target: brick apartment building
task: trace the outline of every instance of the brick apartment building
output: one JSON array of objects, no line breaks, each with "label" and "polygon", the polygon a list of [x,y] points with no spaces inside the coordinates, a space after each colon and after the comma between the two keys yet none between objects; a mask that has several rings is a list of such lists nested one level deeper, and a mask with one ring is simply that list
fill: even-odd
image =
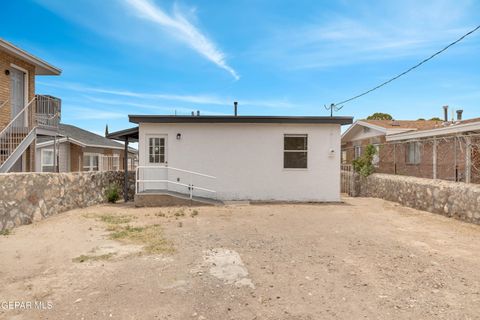
[{"label": "brick apartment building", "polygon": [[7,172],[17,172],[34,171],[35,157],[35,142],[37,137],[52,136],[56,134],[60,117],[60,100],[50,96],[35,95],[35,76],[40,75],[60,75],[61,70],[4,40],[0,38],[0,173]]},{"label": "brick apartment building", "polygon": [[371,144],[376,147],[377,153],[374,158],[374,163],[376,172],[464,182],[480,183],[480,118],[461,120],[462,111],[458,109],[456,121],[447,119],[448,107],[444,107],[445,113],[444,121],[426,120],[358,120],[342,135],[342,164],[351,164],[354,159],[362,155],[367,145]]}]

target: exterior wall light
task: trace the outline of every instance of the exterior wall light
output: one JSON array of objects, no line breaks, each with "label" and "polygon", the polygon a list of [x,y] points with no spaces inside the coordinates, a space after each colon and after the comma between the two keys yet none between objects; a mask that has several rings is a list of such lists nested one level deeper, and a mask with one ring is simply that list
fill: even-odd
[{"label": "exterior wall light", "polygon": [[8,76],[9,76],[10,72],[8,69],[5,69],[5,75]]},{"label": "exterior wall light", "polygon": [[181,140],[181,133],[177,133],[176,138],[177,140]]}]

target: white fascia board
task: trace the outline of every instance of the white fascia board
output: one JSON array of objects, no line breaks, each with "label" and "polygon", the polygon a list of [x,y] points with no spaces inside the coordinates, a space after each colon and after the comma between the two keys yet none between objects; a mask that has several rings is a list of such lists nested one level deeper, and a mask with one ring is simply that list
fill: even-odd
[{"label": "white fascia board", "polygon": [[[53,140],[49,140],[49,141],[42,142],[40,143],[36,143],[36,148],[38,148],[48,146],[53,144]],[[62,143],[67,141],[67,139],[65,138],[59,138],[58,140],[57,138],[57,143]]]},{"label": "white fascia board", "polygon": [[344,138],[348,136],[346,135],[352,131],[354,127],[361,126],[371,128],[371,129],[379,131],[385,134],[387,134],[387,129],[383,127],[374,125],[371,124],[360,120],[357,120],[341,135],[341,139],[343,143]]},{"label": "white fascia board", "polygon": [[36,67],[36,75],[61,75],[62,70],[31,54],[2,39],[0,37],[0,48],[4,50],[8,53],[20,59],[28,62],[32,64]]},{"label": "white fascia board", "polygon": [[412,139],[416,139],[430,137],[456,134],[471,131],[480,131],[480,122],[471,122],[473,123],[460,124],[456,125],[452,125],[440,128],[410,132],[396,134],[387,136],[386,139],[388,141],[396,141]]},{"label": "white fascia board", "polygon": [[398,134],[408,132],[414,132],[418,130],[417,128],[399,128],[393,129],[395,128],[391,128],[387,129],[387,136],[390,135]]},{"label": "white fascia board", "polygon": [[[57,141],[58,143],[69,142],[73,143],[82,147],[86,147],[86,145],[74,139],[66,137],[67,138],[63,137],[64,138],[59,138]],[[36,144],[36,147],[42,147],[46,146],[51,145],[53,144],[54,140],[50,140],[45,142],[39,143]]]}]

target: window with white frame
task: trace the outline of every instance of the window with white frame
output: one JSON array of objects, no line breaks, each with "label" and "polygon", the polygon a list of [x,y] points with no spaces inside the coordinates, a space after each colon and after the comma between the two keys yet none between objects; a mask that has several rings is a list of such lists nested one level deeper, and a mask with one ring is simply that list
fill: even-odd
[{"label": "window with white frame", "polygon": [[99,161],[100,155],[95,153],[84,153],[83,158],[83,171],[99,171]]},{"label": "window with white frame", "polygon": [[421,153],[420,143],[418,142],[410,142],[406,144],[407,151],[406,149],[406,163],[409,164],[420,164],[421,160]]},{"label": "window with white frame", "polygon": [[42,149],[41,156],[41,171],[44,172],[54,172],[54,150],[52,149]]},{"label": "window with white frame", "polygon": [[165,163],[165,138],[157,137],[150,137],[149,140],[148,151],[148,155],[149,163],[154,163],[161,164]]},{"label": "window with white frame", "polygon": [[373,156],[372,163],[375,167],[379,167],[380,157],[380,145],[376,144],[374,144],[375,150],[376,151],[374,155]]},{"label": "window with white frame", "polygon": [[347,162],[347,152],[346,150],[342,150],[341,155],[341,162],[342,164],[346,164]]},{"label": "window with white frame", "polygon": [[307,169],[308,142],[308,136],[305,134],[284,134],[284,169]]},{"label": "window with white frame", "polygon": [[360,157],[361,157],[362,153],[362,147],[360,146],[355,146],[354,149],[354,158],[357,159]]},{"label": "window with white frame", "polygon": [[120,156],[118,154],[114,154],[116,155],[113,155],[112,162],[112,167],[113,171],[119,171],[120,169]]}]

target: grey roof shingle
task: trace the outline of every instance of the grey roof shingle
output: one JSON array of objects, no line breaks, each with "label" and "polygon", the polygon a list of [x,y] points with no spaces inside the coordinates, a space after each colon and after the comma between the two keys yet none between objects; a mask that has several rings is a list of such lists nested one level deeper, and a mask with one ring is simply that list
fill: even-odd
[{"label": "grey roof shingle", "polygon": [[[117,148],[122,148],[125,146],[123,144],[104,137],[94,133],[69,124],[59,124],[59,136],[64,137],[70,138],[79,142],[87,146],[97,146]],[[53,140],[53,137],[38,137],[37,142],[39,143]],[[132,151],[136,151],[135,149],[129,148],[131,152]]]}]

